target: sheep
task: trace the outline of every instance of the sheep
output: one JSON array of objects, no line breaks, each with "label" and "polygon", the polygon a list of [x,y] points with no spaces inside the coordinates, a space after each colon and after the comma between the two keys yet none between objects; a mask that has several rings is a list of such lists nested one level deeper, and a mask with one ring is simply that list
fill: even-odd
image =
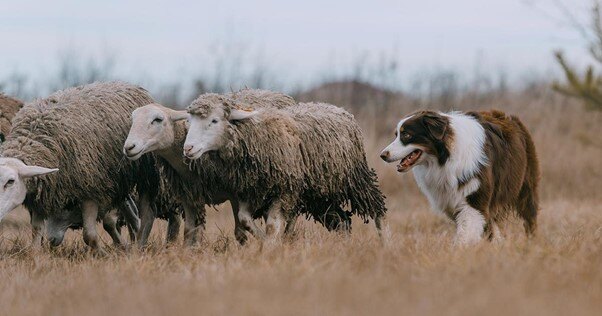
[{"label": "sheep", "polygon": [[[215,186],[213,179],[220,175],[208,173],[206,168],[199,167],[199,164],[188,164],[182,156],[182,149],[187,131],[186,123],[180,121],[188,116],[185,111],[176,111],[158,104],[150,104],[135,110],[132,114],[132,125],[127,139],[123,148],[124,154],[130,159],[134,160],[138,159],[146,153],[153,152],[159,157],[173,190],[180,193],[179,199],[185,207],[186,217],[185,235],[188,244],[195,244],[198,231],[203,229],[205,221],[205,204],[219,204],[229,200],[236,215],[238,208],[238,201],[230,194],[223,191],[221,187]],[[276,109],[294,105],[295,101],[290,96],[265,90],[245,89],[235,93],[227,94],[224,98],[241,101],[259,108],[271,108]],[[238,242],[242,244],[246,241],[246,236],[235,215],[235,236]]]},{"label": "sheep", "polygon": [[[305,209],[298,212],[310,216],[329,230],[349,231],[351,228],[351,219],[350,212],[345,211],[340,207],[340,203],[335,203],[331,200],[326,199],[318,200],[313,201],[314,205],[306,205]],[[241,104],[248,108],[272,108],[281,109],[286,107],[290,107],[296,104],[292,98],[284,98],[283,94],[265,90],[257,90],[245,89],[238,92],[225,95],[225,102],[232,104]],[[259,210],[253,211],[253,218],[264,217],[267,221],[267,214],[263,213]],[[206,94],[199,99],[205,98],[209,99],[219,97],[213,94]],[[288,220],[293,221],[294,217]]]},{"label": "sheep", "polygon": [[374,170],[369,168],[366,161],[361,130],[351,114],[336,106],[319,103],[305,103],[277,110],[255,110],[247,104],[230,101],[218,95],[206,94],[196,99],[188,108],[190,126],[184,146],[184,155],[220,175],[214,185],[221,186],[235,194],[240,201],[239,221],[245,229],[258,238],[264,238],[265,234],[253,223],[254,212],[267,208],[266,234],[273,237],[279,234],[284,219],[286,221],[285,234],[289,232],[295,215],[304,212],[319,218],[333,210],[339,211],[348,204],[352,213],[358,215],[366,221],[370,218],[374,219],[380,235],[382,219],[386,212],[383,195],[378,187],[378,180]]},{"label": "sheep", "polygon": [[[140,194],[140,210],[149,212],[151,197],[156,195],[159,179],[154,157],[150,156],[137,162],[129,162],[121,156],[121,145],[127,134],[127,121],[131,112],[137,107],[154,102],[147,91],[142,88],[122,82],[108,82],[85,85],[56,92],[45,99],[39,99],[25,105],[15,116],[10,134],[0,148],[0,220],[10,211],[22,204],[31,212],[34,235],[41,236],[40,228],[45,217],[53,217],[74,207],[81,209],[84,241],[94,249],[99,249],[99,242],[96,230],[96,220],[105,216],[107,211],[120,206],[135,186]],[[34,238],[34,243],[42,238]]]},{"label": "sheep", "polygon": [[[15,115],[22,107],[24,103],[19,100],[0,93],[0,143],[4,141],[9,133],[12,126],[11,122]],[[52,220],[51,224],[45,223],[48,230],[48,236],[55,236],[54,238],[49,238],[51,245],[56,245],[58,240],[56,236],[60,236],[60,241],[62,241],[62,236],[64,236],[64,230],[61,231],[56,228],[61,227],[68,227],[76,223],[66,223],[57,221],[58,218],[50,218],[46,221]],[[119,214],[126,214],[125,218],[122,217],[119,219],[123,222],[127,220],[130,231],[137,231],[136,225],[139,225],[137,217],[133,218],[129,217],[131,214],[136,215],[137,211],[135,204],[129,203],[126,201],[121,206],[122,212]],[[116,244],[122,243],[120,235],[115,233],[117,230],[117,212],[112,212],[105,218],[103,218],[103,226],[108,233],[109,233]],[[42,229],[38,227],[37,230]]]},{"label": "sheep", "polygon": [[181,216],[184,210],[183,206],[177,199],[178,195],[171,186],[168,181],[165,169],[154,155],[150,155],[155,159],[159,174],[159,183],[157,195],[150,205],[150,212],[145,213],[141,211],[140,240],[140,245],[145,245],[149,236],[155,218],[166,220],[168,223],[166,238],[168,244],[176,241],[180,231],[181,221]]},{"label": "sheep", "polygon": [[[46,234],[50,247],[57,247],[62,244],[65,233],[67,229],[83,229],[81,206],[76,204],[68,206],[66,210],[49,215],[45,219]],[[114,246],[125,247],[125,242],[122,238],[120,231],[122,227],[127,225],[130,235],[131,241],[135,241],[135,234],[139,228],[139,220],[137,216],[134,222],[136,224],[131,224],[130,219],[128,219],[122,214],[127,214],[131,211],[125,208],[133,208],[137,213],[137,208],[130,195],[118,208],[106,212],[102,219],[103,228],[111,236]]]},{"label": "sheep", "polygon": [[[120,234],[120,228],[126,225],[129,231],[131,240],[133,243],[141,226],[140,220],[137,216],[138,212],[137,207],[132,196],[128,196],[125,202],[121,204],[118,208],[108,211],[102,219],[103,228],[111,237],[115,246],[124,247],[125,243]],[[177,238],[179,233],[181,222],[181,206],[175,202],[174,196],[165,189],[165,181],[161,181],[158,194],[151,204],[151,210],[153,215],[152,219],[159,218],[166,220],[168,224],[166,239],[166,243],[173,243]],[[51,247],[56,247],[62,244],[65,233],[68,228],[73,229],[78,229],[82,228],[81,205],[73,205],[65,211],[54,214],[48,215],[45,222],[46,230],[46,234]],[[147,240],[150,233],[149,230],[142,233],[142,239]],[[132,213],[136,218],[127,217]],[[135,191],[133,196],[137,196]]]},{"label": "sheep", "polygon": [[9,133],[11,126],[11,122],[16,113],[20,110],[24,103],[14,98],[8,96],[0,92],[0,143],[4,141]]},{"label": "sheep", "polygon": [[[11,122],[16,113],[22,108],[23,102],[19,100],[0,93],[0,143],[4,141],[9,133],[12,125]],[[104,219],[103,221],[104,228],[110,233],[115,242],[116,235],[113,232],[117,229],[110,225],[115,222],[114,218],[115,216],[113,213],[112,216],[108,217],[106,221]]]}]

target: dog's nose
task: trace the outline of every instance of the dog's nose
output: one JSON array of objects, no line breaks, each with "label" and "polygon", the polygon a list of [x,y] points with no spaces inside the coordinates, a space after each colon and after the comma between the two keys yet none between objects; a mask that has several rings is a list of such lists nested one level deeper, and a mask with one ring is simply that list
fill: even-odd
[{"label": "dog's nose", "polygon": [[390,154],[389,151],[383,151],[380,156],[382,160],[387,161],[389,157]]}]

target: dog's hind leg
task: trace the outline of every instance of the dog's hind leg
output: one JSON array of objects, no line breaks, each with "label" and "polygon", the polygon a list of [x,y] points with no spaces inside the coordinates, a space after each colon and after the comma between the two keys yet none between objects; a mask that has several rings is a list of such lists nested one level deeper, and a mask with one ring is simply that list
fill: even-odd
[{"label": "dog's hind leg", "polygon": [[512,117],[518,123],[525,137],[527,160],[527,168],[524,181],[515,207],[519,215],[524,221],[525,230],[528,236],[534,235],[537,225],[537,215],[539,207],[539,200],[537,188],[540,175],[539,170],[539,165],[535,148],[535,146],[527,129],[518,118]]},{"label": "dog's hind leg", "polygon": [[486,226],[485,231],[485,236],[487,236],[488,241],[495,243],[503,242],[504,238],[504,237],[498,225],[495,220],[489,220],[489,221]]},{"label": "dog's hind leg", "polygon": [[522,188],[517,202],[516,209],[519,216],[523,219],[525,231],[528,236],[533,236],[537,227],[538,200],[537,194],[531,187],[528,183],[525,183]]}]

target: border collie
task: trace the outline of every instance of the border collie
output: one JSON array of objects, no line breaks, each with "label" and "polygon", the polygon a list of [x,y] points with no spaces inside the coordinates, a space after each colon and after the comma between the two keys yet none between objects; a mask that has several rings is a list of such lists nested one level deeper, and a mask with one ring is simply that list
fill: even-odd
[{"label": "border collie", "polygon": [[538,199],[537,188],[539,177],[538,162],[534,144],[528,131],[519,119],[496,110],[477,112],[458,112],[442,113],[430,111],[421,111],[408,116],[398,123],[395,133],[395,140],[381,152],[381,158],[387,162],[400,161],[396,168],[400,172],[406,172],[412,169],[416,181],[421,190],[425,194],[434,210],[442,212],[456,222],[457,230],[454,242],[461,245],[478,243],[485,235],[489,240],[501,237],[497,223],[513,211],[523,220],[527,235],[532,235],[536,228],[536,219],[538,211]]}]

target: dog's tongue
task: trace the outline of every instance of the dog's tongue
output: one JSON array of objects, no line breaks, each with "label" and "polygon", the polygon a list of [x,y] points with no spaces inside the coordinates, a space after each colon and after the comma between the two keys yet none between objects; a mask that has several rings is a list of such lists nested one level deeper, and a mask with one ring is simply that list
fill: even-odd
[{"label": "dog's tongue", "polygon": [[412,152],[412,153],[405,157],[401,160],[397,167],[397,171],[400,172],[404,172],[408,170],[416,161],[420,155],[416,152]]},{"label": "dog's tongue", "polygon": [[407,171],[409,166],[407,164],[401,163],[397,165],[397,171],[399,172],[403,172]]},{"label": "dog's tongue", "polygon": [[399,172],[403,172],[407,171],[412,164],[413,161],[411,159],[405,158],[397,165],[397,171]]}]

